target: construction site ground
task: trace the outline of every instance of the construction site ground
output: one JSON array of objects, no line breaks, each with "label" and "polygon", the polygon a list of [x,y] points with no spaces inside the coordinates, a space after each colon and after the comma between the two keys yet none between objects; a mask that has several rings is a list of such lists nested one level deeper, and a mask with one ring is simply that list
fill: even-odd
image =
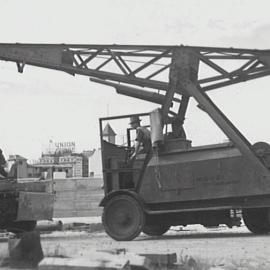
[{"label": "construction site ground", "polygon": [[[95,226],[85,227],[78,226],[77,229],[51,232],[41,234],[41,238],[42,248],[45,256],[54,257],[89,257],[93,251],[120,249],[124,249],[130,252],[138,254],[143,253],[159,253],[163,254],[170,253],[176,253],[179,263],[188,257],[192,257],[201,264],[203,264],[226,267],[226,266],[239,267],[249,265],[248,269],[270,269],[270,260],[269,256],[270,246],[270,235],[258,236],[250,233],[245,226],[231,229],[224,226],[212,228],[205,228],[199,225],[195,225],[184,227],[172,227],[164,236],[158,237],[152,237],[142,234],[134,240],[129,242],[118,242],[110,238],[102,229],[102,225],[94,222]],[[2,258],[8,253],[7,248],[7,241],[0,241],[0,253]],[[93,222],[99,221],[96,218]]]}]

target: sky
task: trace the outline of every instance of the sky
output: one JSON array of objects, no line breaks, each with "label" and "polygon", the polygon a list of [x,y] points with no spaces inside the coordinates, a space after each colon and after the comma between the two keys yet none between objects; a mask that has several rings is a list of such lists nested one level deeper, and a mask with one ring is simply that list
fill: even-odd
[{"label": "sky", "polygon": [[[248,0],[205,1],[193,0],[186,1],[176,0],[101,0],[97,1],[85,0],[68,1],[56,0],[41,1],[37,0],[0,0],[1,11],[0,22],[1,42],[39,43],[136,44],[150,44],[213,46],[270,49],[270,37],[269,1],[263,0],[252,1]],[[14,63],[0,62],[0,105],[1,118],[0,145],[5,155],[18,154],[30,159],[37,159],[46,148],[50,140],[57,142],[75,141],[78,152],[99,147],[99,138],[98,117],[133,113],[148,112],[157,106],[153,104],[118,95],[111,88],[89,82],[88,77],[78,76],[74,77],[60,72],[26,66],[24,73],[19,74]],[[268,77],[210,92],[210,96],[241,131],[252,143],[259,141],[270,141],[270,129],[267,123],[269,112],[270,88],[270,78]],[[192,139],[194,145],[214,143],[225,141],[225,137],[205,114],[196,108],[194,101],[189,108],[186,121],[186,129],[188,138]]]}]

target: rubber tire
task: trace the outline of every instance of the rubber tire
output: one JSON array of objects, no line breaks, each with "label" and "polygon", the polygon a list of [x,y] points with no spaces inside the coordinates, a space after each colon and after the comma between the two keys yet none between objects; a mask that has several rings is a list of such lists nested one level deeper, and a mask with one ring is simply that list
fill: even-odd
[{"label": "rubber tire", "polygon": [[257,234],[266,234],[270,232],[269,210],[269,208],[253,208],[251,209],[243,209],[242,214],[244,222],[246,226],[252,233]]},{"label": "rubber tire", "polygon": [[147,234],[145,235],[154,236],[160,236],[164,234],[170,229],[170,225],[162,224],[156,224],[152,225],[145,225],[143,229],[143,233]]},{"label": "rubber tire", "polygon": [[145,222],[145,215],[142,206],[140,202],[134,198],[128,195],[118,195],[110,199],[106,204],[103,210],[102,218],[102,222],[106,232],[110,237],[118,241],[128,241],[132,240],[138,236],[141,232],[144,226]]},{"label": "rubber tire", "polygon": [[38,221],[19,221],[15,222],[10,223],[7,229],[10,232],[16,233],[27,232],[33,231],[35,229],[37,222]]}]

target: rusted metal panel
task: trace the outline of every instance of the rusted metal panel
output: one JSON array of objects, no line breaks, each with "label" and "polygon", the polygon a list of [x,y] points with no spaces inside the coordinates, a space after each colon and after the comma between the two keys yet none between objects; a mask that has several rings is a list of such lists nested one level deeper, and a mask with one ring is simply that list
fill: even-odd
[{"label": "rusted metal panel", "polygon": [[140,194],[146,203],[178,202],[216,199],[233,197],[261,195],[270,194],[270,185],[268,181],[264,180],[259,173],[250,166],[250,162],[234,147],[228,147],[226,148],[222,147],[198,149],[197,152],[191,149],[181,152],[169,154],[165,154],[159,157],[157,165],[155,157],[150,161],[145,174]]},{"label": "rusted metal panel", "polygon": [[39,220],[52,219],[53,215],[53,213],[54,195],[46,193],[34,192],[19,192],[18,204],[17,221],[24,220]]},{"label": "rusted metal panel", "polygon": [[180,189],[189,189],[194,187],[194,182],[193,180],[191,166],[183,166],[181,167],[177,165],[179,164],[174,164],[170,165],[162,166],[159,169],[161,186],[163,191],[175,190]]}]

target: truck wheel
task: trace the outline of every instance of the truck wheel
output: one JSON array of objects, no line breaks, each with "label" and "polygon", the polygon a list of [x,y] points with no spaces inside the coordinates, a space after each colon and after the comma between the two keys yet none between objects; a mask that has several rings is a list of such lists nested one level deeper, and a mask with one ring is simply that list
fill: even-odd
[{"label": "truck wheel", "polygon": [[10,232],[16,233],[25,232],[33,231],[35,229],[36,225],[37,222],[35,221],[16,221],[12,222],[11,222],[8,227],[7,230]]},{"label": "truck wheel", "polygon": [[145,225],[143,229],[143,233],[144,233],[150,236],[160,236],[164,234],[170,229],[170,225],[162,224],[155,224],[153,225]]},{"label": "truck wheel", "polygon": [[270,232],[269,212],[269,209],[267,208],[256,208],[252,209],[243,209],[242,216],[243,214],[243,219],[247,228],[253,233],[258,234],[265,234],[269,232]]},{"label": "truck wheel", "polygon": [[137,200],[130,196],[126,195],[120,195],[114,197],[108,201],[103,210],[102,218],[102,222],[106,232],[109,236],[118,241],[128,241],[132,240],[138,236],[141,232],[145,222],[145,215],[143,209],[141,205]]}]

